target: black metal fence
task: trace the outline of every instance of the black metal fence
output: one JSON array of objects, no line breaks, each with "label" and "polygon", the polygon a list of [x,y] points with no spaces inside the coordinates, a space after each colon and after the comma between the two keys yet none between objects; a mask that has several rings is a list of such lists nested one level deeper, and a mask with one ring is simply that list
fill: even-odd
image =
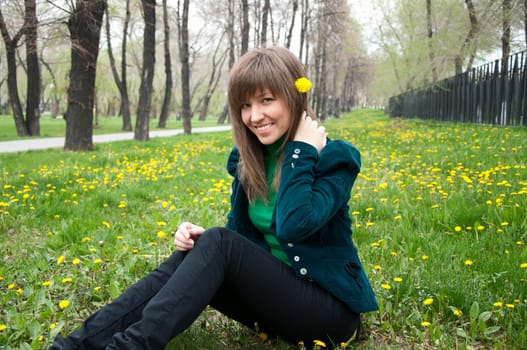
[{"label": "black metal fence", "polygon": [[399,95],[391,97],[389,101],[389,112],[392,117],[399,117],[429,119],[444,121],[454,121],[486,124],[527,126],[527,50],[512,55],[506,60],[499,60],[476,67],[464,73],[440,81],[432,86],[417,90],[411,90]]}]

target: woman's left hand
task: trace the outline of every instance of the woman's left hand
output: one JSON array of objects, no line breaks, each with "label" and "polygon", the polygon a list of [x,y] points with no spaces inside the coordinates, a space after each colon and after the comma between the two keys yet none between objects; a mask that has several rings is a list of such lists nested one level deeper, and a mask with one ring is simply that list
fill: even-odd
[{"label": "woman's left hand", "polygon": [[304,117],[300,121],[295,135],[294,140],[304,142],[310,144],[316,148],[319,153],[326,144],[327,140],[327,134],[326,130],[324,126],[319,125],[317,121],[312,119],[311,117],[304,113]]}]

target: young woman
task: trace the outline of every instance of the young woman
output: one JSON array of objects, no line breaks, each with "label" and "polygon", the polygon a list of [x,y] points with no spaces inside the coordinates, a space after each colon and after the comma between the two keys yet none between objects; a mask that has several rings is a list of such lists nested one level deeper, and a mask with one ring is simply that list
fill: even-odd
[{"label": "young woman", "polygon": [[228,88],[228,99],[235,145],[228,159],[227,169],[234,178],[232,185],[231,206],[226,227],[206,229],[188,222],[182,223],[175,233],[175,252],[155,270],[127,290],[118,298],[84,321],[80,328],[64,338],[58,337],[50,349],[162,349],[173,337],[186,330],[208,305],[245,325],[282,338],[294,344],[302,341],[310,348],[316,339],[333,345],[348,340],[360,329],[360,313],[377,310],[376,300],[353,243],[348,203],[351,189],[360,167],[360,153],[348,142],[327,139],[326,130],[316,122],[309,111],[306,93],[310,87],[301,62],[286,48],[274,47],[254,50],[244,55],[231,70]]}]

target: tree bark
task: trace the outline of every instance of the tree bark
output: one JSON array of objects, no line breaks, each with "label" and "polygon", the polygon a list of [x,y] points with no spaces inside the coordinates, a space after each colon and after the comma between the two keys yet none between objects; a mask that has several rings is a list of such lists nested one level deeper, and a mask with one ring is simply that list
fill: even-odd
[{"label": "tree bark", "polygon": [[27,76],[27,89],[26,112],[26,122],[29,134],[32,136],[40,136],[40,112],[39,108],[40,104],[41,86],[41,75],[38,55],[37,42],[38,35],[37,31],[38,27],[38,21],[36,13],[36,4],[35,0],[25,0],[25,22],[26,52]]},{"label": "tree bark", "polygon": [[218,85],[221,74],[221,70],[225,60],[227,51],[225,50],[221,54],[219,58],[217,57],[220,49],[222,40],[219,40],[212,59],[212,70],[203,100],[202,108],[201,108],[199,120],[204,121],[208,113],[208,110],[211,98],[214,92]]},{"label": "tree bark", "polygon": [[139,98],[135,131],[134,136],[134,140],[145,141],[149,140],[149,124],[154,73],[155,59],[155,10],[156,0],[142,0],[145,25],[143,39],[143,62],[141,80],[139,91]]},{"label": "tree bark", "polygon": [[107,5],[106,0],[77,0],[75,8],[71,14],[68,23],[71,41],[71,64],[69,77],[68,100],[68,107],[65,115],[66,123],[66,136],[64,149],[70,151],[93,150],[93,122],[96,70],[99,47],[100,35],[104,12]]},{"label": "tree bark", "polygon": [[182,99],[182,108],[183,128],[185,134],[191,134],[191,117],[192,115],[190,103],[190,76],[189,53],[188,21],[189,9],[189,0],[183,0],[183,9],[179,23],[180,34],[179,39],[179,51],[181,66],[181,77]]},{"label": "tree bark", "polygon": [[18,91],[17,76],[16,54],[16,50],[19,41],[23,33],[24,28],[23,27],[11,38],[8,32],[1,9],[0,10],[0,29],[5,45],[6,50],[7,66],[8,70],[7,75],[7,81],[9,100],[12,107],[15,124],[18,136],[29,136],[30,134],[25,121]]},{"label": "tree bark", "polygon": [[166,128],[166,123],[168,119],[170,103],[171,102],[172,90],[173,85],[172,72],[171,58],[170,51],[170,28],[168,20],[167,0],[163,0],[163,10],[164,32],[164,44],[165,76],[165,86],[164,97],[161,111],[158,124],[158,128]]}]

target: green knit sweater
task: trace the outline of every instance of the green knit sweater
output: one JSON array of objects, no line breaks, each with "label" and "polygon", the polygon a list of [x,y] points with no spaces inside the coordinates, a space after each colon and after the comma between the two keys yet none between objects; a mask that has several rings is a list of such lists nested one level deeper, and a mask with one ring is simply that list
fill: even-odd
[{"label": "green knit sweater", "polygon": [[266,242],[270,248],[272,255],[288,265],[290,265],[289,259],[274,235],[270,228],[277,195],[276,189],[272,185],[279,157],[278,149],[282,143],[282,139],[273,144],[268,146],[267,147],[267,155],[265,159],[265,164],[267,183],[268,187],[267,204],[262,198],[257,198],[254,202],[249,204],[249,217],[254,225],[264,236]]}]

